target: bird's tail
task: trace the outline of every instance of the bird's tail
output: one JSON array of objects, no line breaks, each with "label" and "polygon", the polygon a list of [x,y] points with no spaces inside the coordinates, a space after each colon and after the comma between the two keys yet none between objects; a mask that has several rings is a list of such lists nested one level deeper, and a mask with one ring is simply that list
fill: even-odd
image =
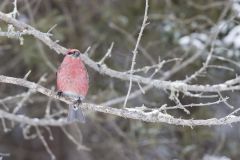
[{"label": "bird's tail", "polygon": [[83,123],[85,123],[85,117],[81,109],[82,108],[80,108],[77,106],[73,104],[70,104],[69,107],[68,116],[67,120],[69,121],[67,122],[72,122],[77,121]]}]

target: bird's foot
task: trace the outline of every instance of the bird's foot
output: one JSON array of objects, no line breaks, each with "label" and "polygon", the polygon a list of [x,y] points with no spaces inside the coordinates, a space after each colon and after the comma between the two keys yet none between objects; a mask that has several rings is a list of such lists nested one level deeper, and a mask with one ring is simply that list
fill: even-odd
[{"label": "bird's foot", "polygon": [[79,98],[75,101],[74,101],[73,105],[74,104],[73,106],[75,110],[82,102],[82,101],[80,97],[77,97]]},{"label": "bird's foot", "polygon": [[78,97],[78,99],[73,103],[76,104],[78,106],[79,105],[83,102],[82,101],[80,97]]},{"label": "bird's foot", "polygon": [[101,68],[101,64],[99,63],[97,63],[98,68],[100,69]]},{"label": "bird's foot", "polygon": [[81,97],[78,97],[77,101],[75,101],[79,104],[83,103],[82,102]]},{"label": "bird's foot", "polygon": [[63,96],[63,92],[61,91],[57,91],[57,96],[59,97]]}]

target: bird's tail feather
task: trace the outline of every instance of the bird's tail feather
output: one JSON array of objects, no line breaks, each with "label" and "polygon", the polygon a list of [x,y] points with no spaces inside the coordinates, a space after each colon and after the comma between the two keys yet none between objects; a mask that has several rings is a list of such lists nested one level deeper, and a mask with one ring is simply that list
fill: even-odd
[{"label": "bird's tail feather", "polygon": [[83,123],[85,123],[86,119],[85,121],[85,117],[81,109],[82,108],[78,108],[80,107],[73,105],[75,104],[70,104],[69,107],[68,116],[67,120],[69,121],[67,122],[73,122],[77,121]]}]

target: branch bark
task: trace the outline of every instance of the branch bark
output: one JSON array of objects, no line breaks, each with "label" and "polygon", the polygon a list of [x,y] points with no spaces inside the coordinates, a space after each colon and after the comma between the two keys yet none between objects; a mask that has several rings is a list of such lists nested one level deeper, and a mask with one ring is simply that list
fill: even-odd
[{"label": "branch bark", "polygon": [[[240,117],[235,116],[231,115],[218,119],[214,118],[210,119],[202,120],[184,119],[176,118],[167,114],[165,114],[157,110],[150,112],[145,112],[137,108],[128,108],[120,109],[104,106],[88,103],[84,103],[80,106],[84,109],[101,112],[114,115],[125,118],[140,120],[147,122],[161,123],[160,122],[174,125],[193,126],[199,126],[203,125],[207,126],[218,125],[223,125],[235,123],[240,121]],[[55,92],[33,82],[28,81],[23,79],[4,76],[0,74],[0,82],[3,83],[13,84],[29,88],[45,95],[62,101],[68,104],[72,102],[70,98],[62,97],[58,97]],[[48,119],[29,118],[25,116],[21,115],[17,115],[6,112],[0,110],[0,117],[15,121],[21,123],[32,125],[47,126],[60,126],[64,125],[69,124],[64,117],[58,120]]]}]

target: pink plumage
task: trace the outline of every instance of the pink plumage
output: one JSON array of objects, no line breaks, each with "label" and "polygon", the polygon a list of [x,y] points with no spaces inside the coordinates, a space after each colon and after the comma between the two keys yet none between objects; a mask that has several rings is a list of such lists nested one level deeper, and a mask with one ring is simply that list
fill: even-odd
[{"label": "pink plumage", "polygon": [[[80,53],[78,50],[74,49],[70,49],[67,53],[63,60],[63,61],[60,66],[57,73],[57,88],[59,92],[66,96],[72,97],[73,98],[77,101],[81,101],[80,102],[84,99],[87,94],[89,86],[88,74],[84,64],[80,58]],[[76,113],[82,110],[79,109],[74,106],[72,108],[70,105],[70,108],[68,118],[71,122],[72,121],[76,120],[83,121],[84,116],[83,118],[77,116],[83,116],[82,113]],[[76,109],[71,111],[71,108]],[[72,113],[73,115],[70,114]]]}]

